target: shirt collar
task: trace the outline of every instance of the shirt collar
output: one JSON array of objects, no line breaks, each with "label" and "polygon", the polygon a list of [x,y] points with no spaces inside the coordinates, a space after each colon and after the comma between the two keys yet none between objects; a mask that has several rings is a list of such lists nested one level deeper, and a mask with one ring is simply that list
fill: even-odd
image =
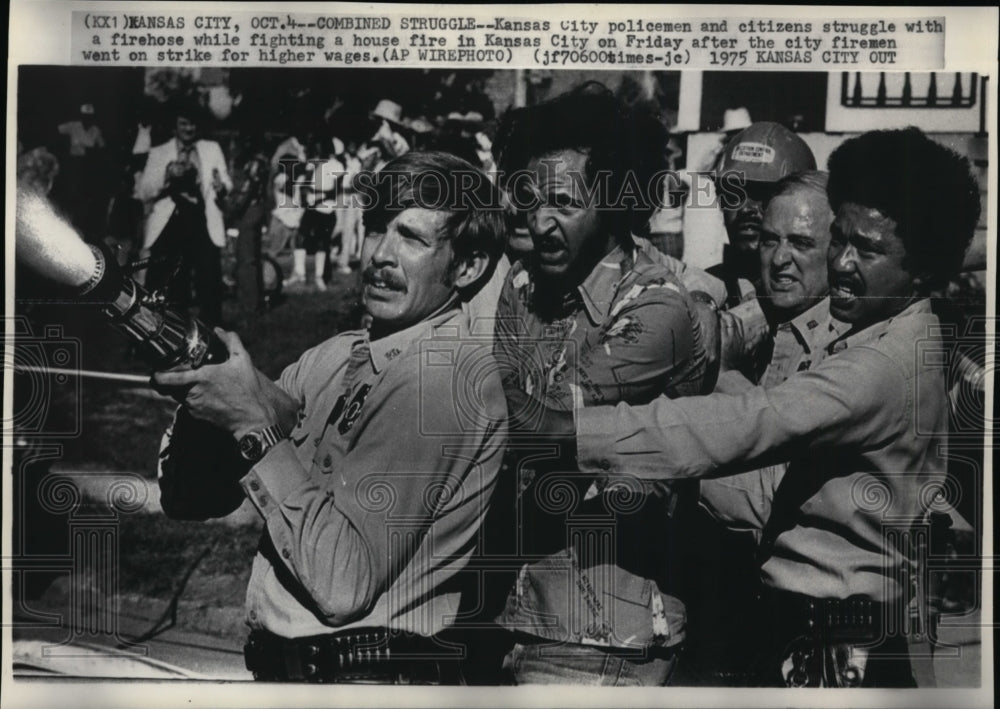
[{"label": "shirt collar", "polygon": [[821,350],[847,330],[847,326],[833,318],[830,312],[830,298],[825,296],[808,309],[786,323],[779,324],[778,329],[788,328],[794,332],[797,339],[805,345],[807,352]]},{"label": "shirt collar", "polygon": [[627,273],[634,268],[639,259],[648,258],[638,249],[634,249],[631,254],[626,253],[621,246],[617,246],[600,261],[577,289],[580,295],[585,311],[592,324],[599,325],[606,319],[612,307],[618,284]]},{"label": "shirt collar", "polygon": [[367,331],[365,337],[368,342],[371,363],[375,373],[379,373],[385,367],[405,352],[413,343],[439,335],[444,336],[454,331],[453,336],[458,337],[457,323],[450,322],[462,312],[456,302],[451,306],[409,327],[373,341],[368,339]]},{"label": "shirt collar", "polygon": [[830,352],[834,354],[850,347],[875,340],[884,335],[894,321],[915,315],[932,313],[930,298],[922,298],[911,304],[902,311],[891,317],[874,323],[859,331],[849,331],[849,325],[844,324],[841,336],[830,344],[828,348]]}]

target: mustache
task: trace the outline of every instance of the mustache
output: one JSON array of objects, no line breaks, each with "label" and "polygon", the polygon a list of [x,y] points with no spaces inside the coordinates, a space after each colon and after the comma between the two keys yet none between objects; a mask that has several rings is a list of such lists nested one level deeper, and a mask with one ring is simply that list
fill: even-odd
[{"label": "mustache", "polygon": [[383,282],[388,289],[406,292],[406,283],[392,272],[369,266],[363,272],[362,279],[364,283],[371,284],[378,282]]},{"label": "mustache", "polygon": [[856,293],[861,293],[864,289],[862,283],[853,277],[846,275],[839,275],[831,274],[829,281],[830,287],[833,288],[839,286],[847,287]]},{"label": "mustache", "polygon": [[533,236],[535,247],[541,250],[554,249],[560,249],[565,248],[565,242],[557,236],[551,235],[542,235],[538,236]]}]

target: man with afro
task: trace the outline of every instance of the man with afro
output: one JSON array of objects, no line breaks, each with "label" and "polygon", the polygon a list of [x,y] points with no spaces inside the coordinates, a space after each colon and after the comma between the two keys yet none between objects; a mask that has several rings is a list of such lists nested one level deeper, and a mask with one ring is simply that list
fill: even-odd
[{"label": "man with afro", "polygon": [[829,347],[829,357],[774,387],[750,387],[741,392],[671,400],[663,396],[644,406],[584,407],[573,418],[548,410],[529,427],[547,432],[548,440],[574,450],[579,468],[607,480],[627,473],[650,481],[729,475],[776,461],[791,461],[774,495],[759,554],[761,580],[760,631],[747,639],[746,650],[761,660],[760,683],[779,686],[888,687],[915,686],[907,651],[916,562],[910,527],[922,522],[945,482],[948,407],[940,323],[931,310],[930,292],[957,271],[972,237],[980,209],[978,190],[967,161],[914,128],[867,133],[844,142],[830,157],[828,194],[834,213],[828,257],[831,312],[848,327]]}]

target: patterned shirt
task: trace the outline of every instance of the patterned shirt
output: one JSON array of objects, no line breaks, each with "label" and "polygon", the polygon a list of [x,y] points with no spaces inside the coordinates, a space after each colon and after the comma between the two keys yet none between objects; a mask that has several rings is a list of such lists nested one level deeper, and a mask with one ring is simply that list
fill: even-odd
[{"label": "patterned shirt", "polygon": [[[496,327],[496,355],[506,390],[518,389],[560,411],[621,401],[643,403],[665,393],[675,397],[700,391],[705,368],[705,354],[690,298],[674,276],[638,250],[628,255],[619,248],[603,259],[578,289],[555,300],[534,282],[531,273],[520,261],[511,268],[499,302]],[[675,491],[663,484],[609,487],[591,477],[551,472],[536,477],[529,464],[519,468],[520,558],[528,557],[498,624],[552,640],[619,647],[645,647],[653,644],[674,645],[684,638],[685,612],[681,601],[663,592],[665,556],[651,551],[645,541],[666,531],[676,499]]]},{"label": "patterned shirt", "polygon": [[731,465],[754,466],[791,459],[761,539],[762,579],[766,586],[821,598],[845,598],[856,593],[882,602],[908,596],[912,560],[910,526],[921,521],[941,488],[945,472],[948,406],[943,364],[946,354],[937,317],[932,314],[929,300],[920,300],[893,317],[836,339],[829,347],[830,355],[820,363],[773,388],[753,387],[741,395],[715,394],[675,402],[661,397],[647,406],[582,409],[577,414],[578,461],[582,471],[631,473],[647,479],[697,478]]}]

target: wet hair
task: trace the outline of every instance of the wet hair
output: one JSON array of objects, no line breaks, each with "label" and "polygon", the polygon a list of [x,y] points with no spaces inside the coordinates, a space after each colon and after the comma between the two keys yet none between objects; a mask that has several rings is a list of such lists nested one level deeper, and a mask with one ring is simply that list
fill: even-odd
[{"label": "wet hair", "polygon": [[[494,153],[502,180],[527,167],[531,160],[564,150],[576,150],[586,155],[586,179],[593,180],[598,173],[608,172],[608,194],[604,196],[604,203],[613,208],[600,211],[602,223],[621,241],[631,233],[643,233],[653,212],[660,206],[660,195],[651,200],[651,179],[668,168],[666,149],[668,133],[656,114],[640,106],[628,110],[602,83],[589,82],[539,105],[510,110],[501,118]],[[631,172],[639,191],[626,190],[622,199],[624,185]]]},{"label": "wet hair", "polygon": [[844,142],[830,157],[828,195],[835,213],[846,202],[876,209],[896,222],[896,234],[903,240],[907,256],[916,273],[927,278],[929,288],[942,285],[959,270],[977,224],[981,208],[979,188],[966,159],[932,140],[914,126],[902,130],[872,131]]},{"label": "wet hair", "polygon": [[491,276],[504,249],[510,227],[504,196],[484,172],[467,161],[452,154],[436,151],[410,151],[388,163],[372,177],[371,202],[364,211],[363,220],[366,230],[381,231],[397,215],[406,209],[416,207],[446,211],[450,214],[444,223],[454,253],[454,262],[458,263],[478,252],[486,253],[489,260],[487,270],[478,283],[482,284]]}]

